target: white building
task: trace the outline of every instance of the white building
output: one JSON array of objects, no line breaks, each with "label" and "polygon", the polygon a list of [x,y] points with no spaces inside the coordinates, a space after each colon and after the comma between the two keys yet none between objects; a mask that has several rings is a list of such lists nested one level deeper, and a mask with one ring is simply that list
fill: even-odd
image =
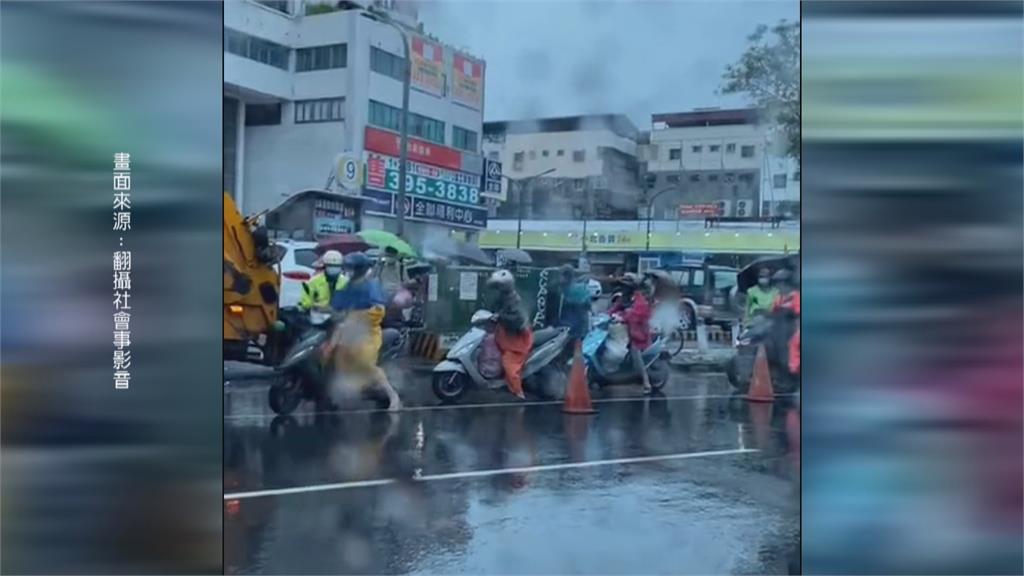
[{"label": "white building", "polygon": [[799,165],[795,160],[775,153],[769,125],[761,122],[757,109],[723,109],[711,108],[679,113],[653,115],[649,143],[643,146],[638,154],[647,164],[647,172],[657,176],[650,194],[658,194],[654,209],[654,218],[702,217],[702,213],[716,206],[727,216],[749,216],[799,214]]},{"label": "white building", "polygon": [[[635,216],[638,187],[636,155],[638,130],[627,117],[620,115],[584,115],[567,117],[484,123],[483,152],[488,158],[501,161],[504,174],[513,180],[521,180],[522,207],[516,190],[508,191],[508,180],[504,181],[505,202],[494,210],[498,216],[516,218],[521,208],[524,218],[554,219],[559,218],[591,219]],[[532,177],[546,173],[540,178]]]},{"label": "white building", "polygon": [[[369,162],[366,188],[350,191],[373,197],[365,206],[361,227],[395,229],[393,218],[380,215],[394,210],[394,195],[386,190],[393,185],[397,191],[397,140],[402,102],[402,38],[396,28],[366,17],[359,4],[297,0],[272,1],[236,0],[225,3],[224,99],[225,113],[224,151],[225,186],[246,214],[277,206],[288,196],[304,189],[325,187],[340,154],[349,153]],[[374,6],[407,25],[412,47],[413,82],[410,98],[410,160],[414,161],[407,236],[415,242],[432,228],[482,228],[487,212],[471,182],[482,172],[479,142],[482,129],[484,61],[425,36],[417,21],[414,2],[375,2]],[[455,181],[454,193],[445,195]]]}]

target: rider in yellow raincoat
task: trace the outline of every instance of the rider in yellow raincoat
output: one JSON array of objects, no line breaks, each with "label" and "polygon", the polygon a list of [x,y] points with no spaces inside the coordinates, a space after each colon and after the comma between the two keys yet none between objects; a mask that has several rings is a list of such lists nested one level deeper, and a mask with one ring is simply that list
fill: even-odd
[{"label": "rider in yellow raincoat", "polygon": [[345,265],[349,280],[343,289],[335,292],[330,304],[335,311],[344,315],[344,319],[335,330],[330,347],[333,355],[334,369],[343,373],[347,381],[353,382],[355,387],[361,389],[372,384],[382,389],[387,395],[390,403],[389,410],[396,411],[402,407],[399,396],[389,382],[385,373],[377,364],[378,356],[382,343],[382,324],[385,314],[386,299],[379,282],[367,276],[370,266],[370,260],[365,254],[357,252],[346,256]]}]

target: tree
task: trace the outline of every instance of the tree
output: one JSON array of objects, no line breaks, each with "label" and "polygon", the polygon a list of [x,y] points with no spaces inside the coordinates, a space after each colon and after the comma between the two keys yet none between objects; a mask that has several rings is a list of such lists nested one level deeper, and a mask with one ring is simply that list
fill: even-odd
[{"label": "tree", "polygon": [[720,90],[724,94],[744,93],[771,118],[785,136],[787,153],[800,160],[800,23],[782,20],[772,28],[761,24],[747,39],[749,44],[745,52],[736,63],[727,67]]}]

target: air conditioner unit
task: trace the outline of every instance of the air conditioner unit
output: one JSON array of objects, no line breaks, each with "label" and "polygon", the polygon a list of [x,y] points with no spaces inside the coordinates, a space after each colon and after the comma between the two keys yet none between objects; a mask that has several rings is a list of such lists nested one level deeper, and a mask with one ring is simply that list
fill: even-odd
[{"label": "air conditioner unit", "polygon": [[732,200],[722,200],[717,202],[719,209],[719,215],[723,217],[732,217]]},{"label": "air conditioner unit", "polygon": [[753,217],[753,202],[749,200],[737,200],[736,203],[734,215],[736,217]]}]

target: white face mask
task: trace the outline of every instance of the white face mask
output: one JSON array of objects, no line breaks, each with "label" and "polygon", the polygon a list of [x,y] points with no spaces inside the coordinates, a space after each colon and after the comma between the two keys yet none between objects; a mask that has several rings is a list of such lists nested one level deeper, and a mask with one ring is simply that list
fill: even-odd
[{"label": "white face mask", "polygon": [[336,276],[340,275],[342,271],[342,267],[338,266],[326,266],[325,269],[325,273],[330,276]]}]

